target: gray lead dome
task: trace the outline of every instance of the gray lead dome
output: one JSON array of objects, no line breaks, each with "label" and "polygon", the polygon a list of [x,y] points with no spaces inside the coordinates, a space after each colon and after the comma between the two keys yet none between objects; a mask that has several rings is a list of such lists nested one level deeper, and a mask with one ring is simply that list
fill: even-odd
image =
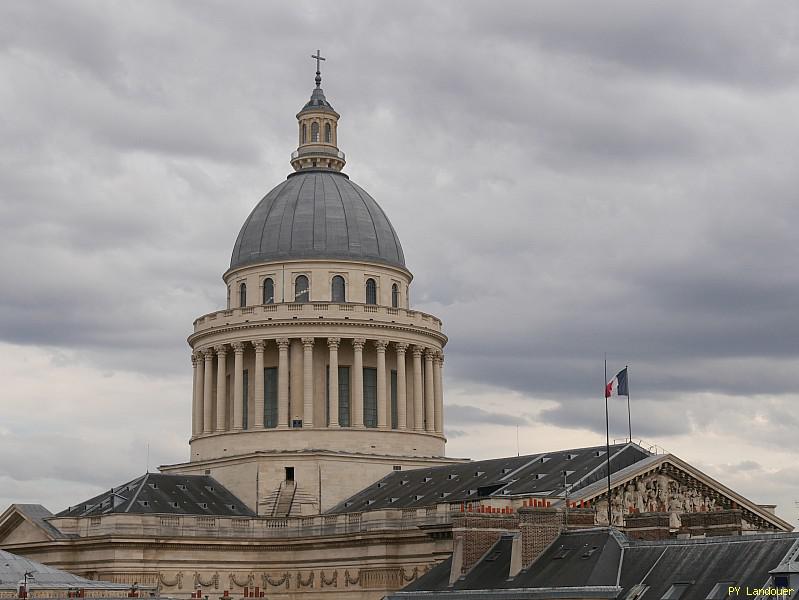
[{"label": "gray lead dome", "polygon": [[383,211],[371,196],[342,173],[331,171],[301,171],[291,175],[262,199],[248,217],[239,234],[233,250],[230,267],[234,268],[254,263],[299,259],[346,259],[380,263],[406,269],[402,248],[392,225]]}]

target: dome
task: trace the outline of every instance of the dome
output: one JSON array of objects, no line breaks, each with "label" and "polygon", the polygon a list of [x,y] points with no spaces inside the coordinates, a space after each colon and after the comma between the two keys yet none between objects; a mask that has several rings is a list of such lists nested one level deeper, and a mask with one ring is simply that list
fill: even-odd
[{"label": "dome", "polygon": [[256,263],[300,259],[342,259],[381,263],[406,270],[403,251],[393,227],[383,211],[371,196],[342,173],[334,171],[306,170],[292,174],[263,198],[248,217],[239,234],[233,250],[230,267],[234,268]]}]

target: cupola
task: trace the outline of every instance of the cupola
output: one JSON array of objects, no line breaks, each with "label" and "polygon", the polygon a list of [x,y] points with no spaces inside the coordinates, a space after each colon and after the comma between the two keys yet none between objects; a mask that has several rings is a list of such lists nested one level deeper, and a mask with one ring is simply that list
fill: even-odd
[{"label": "cupola", "polygon": [[318,51],[311,57],[317,60],[317,67],[315,80],[316,86],[311,95],[310,99],[296,116],[298,123],[298,134],[299,144],[297,150],[292,153],[291,163],[295,171],[310,169],[318,169],[336,171],[341,171],[345,164],[345,155],[337,148],[337,124],[340,116],[333,108],[327,100],[321,87],[320,61],[325,60]]}]

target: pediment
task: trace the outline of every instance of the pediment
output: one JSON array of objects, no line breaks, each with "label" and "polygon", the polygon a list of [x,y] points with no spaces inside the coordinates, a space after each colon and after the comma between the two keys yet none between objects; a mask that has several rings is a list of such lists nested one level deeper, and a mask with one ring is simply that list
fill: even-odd
[{"label": "pediment", "polygon": [[[613,474],[611,478],[611,513],[614,526],[622,526],[625,514],[650,512],[670,513],[675,522],[679,522],[679,515],[685,513],[712,512],[720,510],[741,509],[744,529],[759,530],[792,531],[793,527],[785,521],[673,455],[665,454],[634,464]],[[607,525],[607,487],[605,482],[596,482],[576,492],[575,497],[592,502],[597,508],[597,524]]]},{"label": "pediment", "polygon": [[0,517],[0,547],[7,547],[36,542],[52,541],[56,538],[42,523],[40,519],[31,517],[25,510],[18,505],[11,505]]}]

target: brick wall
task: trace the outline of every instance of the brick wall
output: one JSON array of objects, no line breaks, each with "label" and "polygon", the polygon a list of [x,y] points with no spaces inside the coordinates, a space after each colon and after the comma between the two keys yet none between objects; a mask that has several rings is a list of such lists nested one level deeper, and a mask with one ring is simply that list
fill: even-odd
[{"label": "brick wall", "polygon": [[559,509],[551,508],[519,508],[519,527],[521,531],[522,555],[522,564],[527,566],[541,554],[559,535],[565,528],[565,513]]},{"label": "brick wall", "polygon": [[625,515],[625,531],[628,537],[632,539],[645,540],[652,540],[667,539],[671,537],[670,528],[669,513],[663,512],[648,512],[646,513],[634,513]]},{"label": "brick wall", "polygon": [[742,511],[738,509],[729,509],[720,511],[708,512],[684,513],[680,515],[681,523],[680,533],[687,533],[693,536],[700,536],[741,535],[742,529]]},{"label": "brick wall", "polygon": [[462,573],[467,572],[499,539],[505,533],[519,530],[519,518],[515,515],[500,515],[461,513],[453,517],[453,537],[456,543],[458,539],[462,539],[463,547],[463,556]]}]

